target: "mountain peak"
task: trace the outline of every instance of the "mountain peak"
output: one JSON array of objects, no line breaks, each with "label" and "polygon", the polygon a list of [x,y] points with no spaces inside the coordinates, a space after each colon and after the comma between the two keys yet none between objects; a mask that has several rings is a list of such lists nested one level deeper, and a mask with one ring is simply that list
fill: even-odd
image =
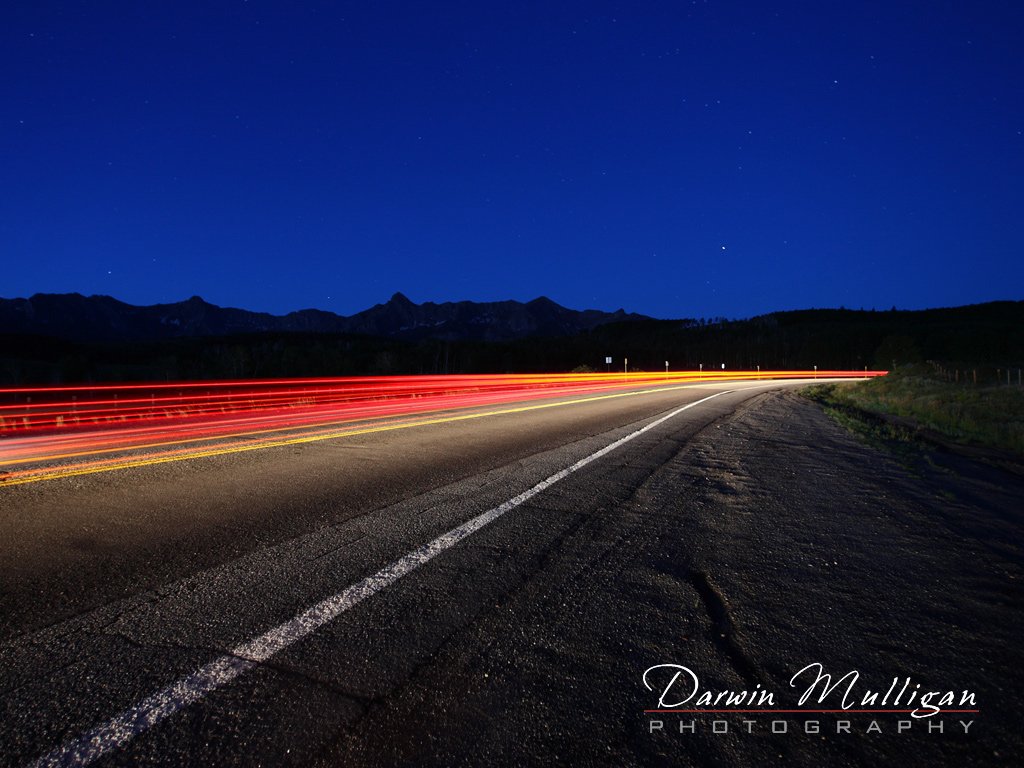
[{"label": "mountain peak", "polygon": [[542,295],[528,302],[528,305],[535,306],[560,306],[550,298],[546,296]]},{"label": "mountain peak", "polygon": [[410,305],[415,306],[413,302],[401,292],[395,292],[388,302],[390,304]]}]

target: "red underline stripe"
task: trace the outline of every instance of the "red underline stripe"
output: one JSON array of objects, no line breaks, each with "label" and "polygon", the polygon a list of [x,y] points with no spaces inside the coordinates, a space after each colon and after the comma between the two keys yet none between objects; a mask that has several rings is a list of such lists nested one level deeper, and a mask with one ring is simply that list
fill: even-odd
[{"label": "red underline stripe", "polygon": [[[896,713],[900,714],[918,712],[921,708],[915,709],[865,709],[859,710],[847,709],[645,709],[643,713],[743,713],[776,714],[792,713],[867,714]],[[979,713],[979,709],[967,709],[959,710],[943,709],[933,714],[956,714]]]}]

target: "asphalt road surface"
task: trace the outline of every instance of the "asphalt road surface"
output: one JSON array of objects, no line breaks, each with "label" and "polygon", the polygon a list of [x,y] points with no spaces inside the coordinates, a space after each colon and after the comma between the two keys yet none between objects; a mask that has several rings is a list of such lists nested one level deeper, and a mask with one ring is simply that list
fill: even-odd
[{"label": "asphalt road surface", "polygon": [[[788,384],[748,383],[693,386],[0,488],[0,763],[127,765],[758,765],[775,762],[802,765],[1008,765],[1022,762],[1017,693],[1023,689],[1021,639],[1024,567],[1020,519],[1024,480],[1012,471],[929,455],[909,466],[852,438]],[[837,678],[857,669],[850,711],[813,713],[805,709],[842,709],[839,693],[797,705],[810,679],[793,675],[813,662]],[[723,713],[650,711],[717,708],[687,695],[688,672],[669,685],[682,666],[694,673],[700,691],[768,691],[773,701]],[[913,717],[907,696],[953,690],[956,700],[931,717]],[[904,698],[881,698],[896,678]]]}]

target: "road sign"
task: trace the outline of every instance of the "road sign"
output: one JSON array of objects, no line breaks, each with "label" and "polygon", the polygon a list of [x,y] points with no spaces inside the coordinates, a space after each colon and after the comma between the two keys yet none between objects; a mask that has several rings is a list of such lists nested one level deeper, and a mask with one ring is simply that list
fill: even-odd
[{"label": "road sign", "polygon": [[610,365],[612,362],[612,357],[610,356],[606,356],[605,360],[606,364]]}]

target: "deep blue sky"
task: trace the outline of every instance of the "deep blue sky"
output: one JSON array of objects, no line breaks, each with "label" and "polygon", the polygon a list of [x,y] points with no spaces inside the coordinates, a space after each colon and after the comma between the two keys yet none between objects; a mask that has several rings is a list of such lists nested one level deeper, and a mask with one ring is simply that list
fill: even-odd
[{"label": "deep blue sky", "polygon": [[213,303],[281,313],[313,306],[349,315],[402,291],[415,301],[530,299],[542,294],[573,308],[625,309],[661,317],[748,316],[777,309],[832,306],[920,308],[1024,297],[1024,64],[1024,4],[972,2],[540,2],[536,3],[83,2],[5,2],[0,29],[0,297],[47,292],[105,293],[133,303],[175,302],[197,293]]}]

